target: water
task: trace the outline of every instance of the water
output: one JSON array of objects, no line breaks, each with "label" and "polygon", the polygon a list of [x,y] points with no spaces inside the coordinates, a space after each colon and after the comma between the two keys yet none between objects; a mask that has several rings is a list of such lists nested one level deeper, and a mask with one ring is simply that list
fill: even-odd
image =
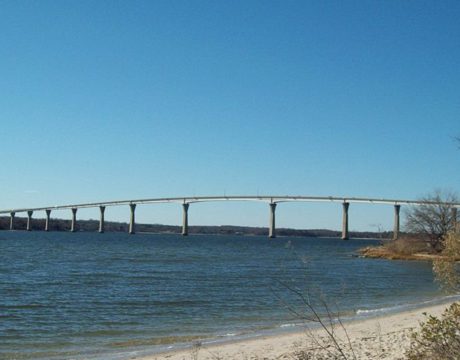
[{"label": "water", "polygon": [[345,316],[357,316],[387,309],[398,309],[441,298],[445,295],[434,282],[430,263],[365,259],[354,256],[356,249],[376,242],[368,240],[350,240],[303,238],[281,238],[270,240],[264,237],[220,236],[188,236],[139,234],[135,236],[118,233],[95,234],[85,233],[0,232],[0,359],[115,359],[157,351],[204,339],[229,339],[235,336],[252,336],[261,332],[285,328],[300,321],[286,307],[291,306],[298,310],[300,299],[290,288],[309,292],[315,300],[320,293]]}]

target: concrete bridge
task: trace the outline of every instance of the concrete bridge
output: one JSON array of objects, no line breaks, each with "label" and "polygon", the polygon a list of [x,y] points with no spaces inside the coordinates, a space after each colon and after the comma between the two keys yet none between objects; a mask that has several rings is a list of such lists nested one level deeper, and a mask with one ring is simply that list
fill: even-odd
[{"label": "concrete bridge", "polygon": [[130,206],[129,234],[135,234],[135,210],[137,205],[146,204],[171,203],[177,203],[182,205],[183,214],[182,221],[182,235],[188,235],[188,212],[190,204],[202,202],[229,201],[253,201],[264,202],[269,205],[269,237],[272,238],[276,237],[275,215],[277,204],[289,202],[332,202],[341,204],[343,213],[342,220],[342,239],[349,239],[349,232],[348,228],[349,218],[348,212],[350,203],[362,203],[392,205],[394,209],[394,219],[393,238],[398,239],[400,228],[400,210],[402,205],[420,206],[425,205],[446,205],[451,207],[454,214],[454,219],[457,219],[457,210],[460,206],[460,203],[446,203],[431,201],[368,198],[348,197],[335,197],[331,196],[327,197],[315,196],[200,196],[188,197],[154,198],[147,199],[127,200],[100,202],[54,206],[31,208],[24,208],[4,210],[0,210],[0,215],[5,214],[10,214],[10,230],[14,230],[14,223],[15,215],[19,213],[27,213],[27,230],[31,232],[32,216],[34,212],[44,211],[46,216],[44,231],[49,231],[51,211],[58,210],[71,210],[72,217],[70,231],[74,232],[76,229],[77,218],[76,217],[78,209],[85,208],[100,208],[99,232],[104,233],[104,216],[106,207],[117,206]]}]

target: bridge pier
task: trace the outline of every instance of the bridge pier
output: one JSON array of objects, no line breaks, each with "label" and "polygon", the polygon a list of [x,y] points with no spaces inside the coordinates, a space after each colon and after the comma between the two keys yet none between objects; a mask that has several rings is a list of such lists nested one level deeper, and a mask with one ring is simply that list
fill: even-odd
[{"label": "bridge pier", "polygon": [[76,230],[76,214],[78,209],[76,208],[72,208],[71,211],[72,211],[72,215],[71,226],[70,232],[75,232]]},{"label": "bridge pier", "polygon": [[29,211],[31,210],[27,211],[28,218],[27,219],[27,226],[26,230],[29,231],[33,230],[32,229],[32,219],[33,211]]},{"label": "bridge pier", "polygon": [[14,230],[14,224],[15,212],[11,212],[10,215],[10,226],[9,228],[10,230]]},{"label": "bridge pier", "polygon": [[46,209],[45,212],[46,212],[45,229],[43,229],[47,232],[49,231],[50,217],[51,211],[50,209]]},{"label": "bridge pier", "polygon": [[105,206],[99,206],[100,210],[100,217],[99,228],[98,232],[100,233],[104,233],[105,229],[105,221],[104,216],[105,210]]},{"label": "bridge pier", "polygon": [[276,236],[275,216],[276,205],[278,205],[275,203],[271,203],[269,204],[270,208],[269,225],[269,238],[275,238]]},{"label": "bridge pier", "polygon": [[183,203],[182,206],[183,210],[182,229],[182,234],[183,236],[187,236],[188,234],[188,215],[189,203]]},{"label": "bridge pier", "polygon": [[130,219],[129,230],[129,234],[135,234],[135,214],[136,204],[130,204]]},{"label": "bridge pier", "polygon": [[343,210],[342,229],[342,234],[341,238],[344,240],[348,240],[349,238],[348,218],[348,214],[349,204],[348,202],[343,202]]},{"label": "bridge pier", "polygon": [[393,240],[397,240],[399,236],[400,226],[400,208],[401,206],[396,204],[395,206],[394,204],[394,223],[393,236]]},{"label": "bridge pier", "polygon": [[459,230],[459,226],[458,219],[457,215],[458,211],[457,207],[452,207],[452,222],[453,228],[455,231]]}]

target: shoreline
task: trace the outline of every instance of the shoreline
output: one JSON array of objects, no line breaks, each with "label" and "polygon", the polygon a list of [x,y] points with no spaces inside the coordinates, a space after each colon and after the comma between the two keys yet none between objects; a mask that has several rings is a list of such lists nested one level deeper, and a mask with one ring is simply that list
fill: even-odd
[{"label": "shoreline", "polygon": [[[448,259],[450,258],[446,256],[441,254],[420,253],[416,253],[406,254],[396,252],[389,250],[383,246],[368,246],[358,250],[357,252],[361,257],[375,259],[400,260],[432,261]],[[454,258],[455,261],[460,261],[460,258]]]},{"label": "shoreline", "polygon": [[[295,355],[307,351],[316,356],[327,355],[326,351],[318,346],[318,342],[327,341],[324,330],[319,328],[309,329],[282,332],[274,334],[264,334],[244,339],[230,339],[220,342],[190,344],[187,348],[176,349],[148,355],[133,354],[124,359],[149,360],[159,360],[163,359],[174,360],[195,359],[204,360],[227,359],[295,359]],[[338,326],[336,330],[338,337],[346,350],[350,351],[346,339],[348,334],[354,351],[358,359],[365,359],[375,357],[394,360],[403,358],[405,351],[409,350],[411,329],[417,329],[420,322],[427,318],[422,313],[426,313],[439,317],[447,307],[455,301],[447,300],[440,303],[397,312],[383,313],[369,317],[356,318],[344,321],[345,332]]]},{"label": "shoreline", "polygon": [[[192,225],[188,227],[189,235],[236,236],[268,236],[268,228],[263,226],[248,226],[230,225]],[[293,238],[297,237],[302,238],[310,237],[317,238],[328,238],[341,239],[341,234],[340,230],[324,229],[285,228],[281,227],[277,229],[277,237]],[[140,222],[136,224],[136,234],[163,235],[181,235],[182,229],[180,226],[172,224],[152,224]],[[10,232],[21,232],[26,231],[27,218],[19,216],[15,217],[15,225],[13,230],[10,229],[10,217],[0,216],[0,231],[7,233]],[[365,231],[354,231],[350,232],[350,239],[380,240],[384,237],[389,239],[389,232],[377,232],[369,230]],[[91,233],[98,232],[99,220],[91,219],[79,219],[76,226],[76,233]],[[51,218],[49,232],[68,233],[71,227],[71,219]],[[117,221],[105,221],[105,233],[128,233],[129,223]],[[45,228],[45,224],[46,218],[35,218],[32,226],[32,230],[42,232]]]}]

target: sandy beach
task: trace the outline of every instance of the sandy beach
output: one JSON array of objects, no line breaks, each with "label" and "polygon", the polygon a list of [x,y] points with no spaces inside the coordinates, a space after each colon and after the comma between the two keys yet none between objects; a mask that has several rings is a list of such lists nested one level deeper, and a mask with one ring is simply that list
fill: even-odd
[{"label": "sandy beach", "polygon": [[[310,331],[306,330],[293,333],[267,336],[238,341],[209,345],[196,346],[190,349],[162,353],[150,356],[135,358],[142,360],[158,360],[162,359],[175,360],[199,360],[236,359],[246,360],[251,359],[255,360],[264,359],[330,359],[332,348],[325,349],[322,345],[326,334],[324,330],[318,330]],[[437,305],[360,320],[351,321],[344,324],[353,350],[348,346],[347,336],[342,329],[336,328],[336,335],[349,358],[353,358],[352,350],[357,359],[403,359],[406,351],[410,345],[410,336],[411,330],[417,328],[420,322],[425,320],[424,312],[438,317],[451,303]]]}]

